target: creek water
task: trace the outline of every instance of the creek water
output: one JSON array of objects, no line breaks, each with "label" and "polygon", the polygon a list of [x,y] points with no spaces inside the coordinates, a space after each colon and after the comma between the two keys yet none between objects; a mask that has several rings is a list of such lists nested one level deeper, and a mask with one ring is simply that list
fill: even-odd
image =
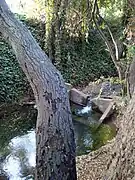
[{"label": "creek water", "polygon": [[[0,180],[14,180],[28,180],[28,179],[32,180],[33,178],[35,163],[36,144],[35,143],[35,132],[36,112],[33,108],[29,108],[29,106],[25,106],[23,107],[15,108],[10,114],[6,114],[1,117],[0,122]],[[95,132],[95,125],[99,118],[99,114],[96,113],[86,112],[83,114],[80,113],[82,111],[78,107],[74,107],[73,114],[73,122],[75,131],[76,147],[76,151],[77,155],[81,155],[86,154],[93,150],[97,149],[103,145],[109,140],[115,136],[115,129],[108,125],[103,125]],[[93,122],[90,125],[89,122]],[[77,113],[75,112],[79,112],[79,115]]]}]

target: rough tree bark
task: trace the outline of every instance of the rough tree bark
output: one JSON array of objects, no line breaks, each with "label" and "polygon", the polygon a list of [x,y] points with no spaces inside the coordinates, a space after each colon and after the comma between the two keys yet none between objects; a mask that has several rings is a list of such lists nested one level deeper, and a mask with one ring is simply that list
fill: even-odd
[{"label": "rough tree bark", "polygon": [[[93,152],[88,155],[77,157],[77,166],[78,180],[135,180],[135,91],[134,94],[127,108],[124,113],[123,117],[122,117],[116,121],[119,125],[119,130],[115,140],[114,138],[110,143],[109,143],[98,150]],[[135,73],[135,68],[134,71]]]},{"label": "rough tree bark", "polygon": [[[132,57],[128,57],[131,59],[131,62],[128,73],[128,77],[127,77],[129,89],[128,90],[131,98],[133,94],[133,93],[135,90],[135,54],[134,50],[132,50],[132,54],[129,55]],[[132,17],[132,15],[130,15],[130,18],[128,18],[127,31],[127,39],[128,39],[127,43],[130,48],[135,46],[135,17]],[[132,10],[133,12],[130,14],[135,14],[135,2],[132,2],[132,0],[127,1],[129,2],[128,6],[131,7],[129,6],[133,5]]]},{"label": "rough tree bark", "polygon": [[128,81],[129,89],[130,97],[132,97],[133,93],[135,90],[135,57],[134,55],[133,60],[131,63],[129,70],[128,77]]},{"label": "rough tree bark", "polygon": [[130,102],[127,109],[126,113],[124,115],[121,123],[122,123],[119,131],[110,157],[107,166],[107,170],[103,179],[110,180],[134,180],[135,178],[135,92]]},{"label": "rough tree bark", "polygon": [[9,41],[12,46],[19,63],[27,77],[32,87],[36,100],[38,111],[37,123],[36,132],[36,143],[37,147],[36,152],[36,179],[41,180],[75,180],[76,178],[75,148],[74,134],[72,121],[69,103],[68,95],[61,75],[52,64],[46,55],[41,49],[25,26],[22,23],[15,19],[14,15],[12,14],[4,0],[0,0],[0,31],[5,38]]}]

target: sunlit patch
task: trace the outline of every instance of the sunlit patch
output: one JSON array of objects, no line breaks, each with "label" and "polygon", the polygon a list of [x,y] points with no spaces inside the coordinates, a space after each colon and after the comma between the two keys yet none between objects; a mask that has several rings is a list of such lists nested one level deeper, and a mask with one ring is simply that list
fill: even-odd
[{"label": "sunlit patch", "polygon": [[4,168],[3,168],[5,172],[7,172],[10,178],[10,180],[20,180],[24,178],[22,177],[26,177],[30,175],[31,173],[32,168],[35,167],[36,162],[35,161],[36,147],[35,136],[35,132],[34,130],[23,136],[13,138],[9,144],[11,151],[10,155],[8,156],[7,157],[4,163]]}]

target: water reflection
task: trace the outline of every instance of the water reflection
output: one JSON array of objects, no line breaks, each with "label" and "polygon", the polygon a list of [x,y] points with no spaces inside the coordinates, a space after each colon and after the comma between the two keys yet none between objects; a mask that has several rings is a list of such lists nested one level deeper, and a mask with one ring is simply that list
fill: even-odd
[{"label": "water reflection", "polygon": [[35,154],[36,150],[35,139],[35,132],[34,130],[23,136],[13,138],[9,144],[10,154],[8,155],[3,163],[3,169],[8,175],[10,180],[14,180],[29,179],[33,179],[33,175],[32,175],[34,167],[35,167]]},{"label": "water reflection", "polygon": [[76,150],[77,156],[84,154],[88,154],[86,153],[90,152],[92,143],[93,142],[91,132],[89,127],[76,121],[73,121],[75,132],[76,146]]}]

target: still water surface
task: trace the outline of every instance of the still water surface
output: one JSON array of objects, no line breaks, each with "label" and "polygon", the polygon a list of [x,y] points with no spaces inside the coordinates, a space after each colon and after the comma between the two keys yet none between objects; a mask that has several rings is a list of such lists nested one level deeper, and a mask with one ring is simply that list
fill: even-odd
[{"label": "still water surface", "polygon": [[[5,117],[1,118],[0,123],[0,175],[0,179],[3,178],[11,180],[32,180],[33,178],[35,163],[35,154],[36,150],[35,137],[35,129],[36,115],[35,110],[31,109],[27,107],[23,107],[14,111],[9,115],[5,119]],[[90,151],[98,148],[104,144],[109,140],[115,135],[114,131],[111,127],[107,125],[103,125],[96,133],[93,128],[88,126],[88,121],[94,122],[93,121],[97,122],[98,115],[91,116],[93,114],[87,115],[79,117],[74,115],[73,118],[74,118],[73,122],[75,131],[76,147],[77,155],[81,155],[89,153]],[[85,122],[86,119],[86,124]]]}]

